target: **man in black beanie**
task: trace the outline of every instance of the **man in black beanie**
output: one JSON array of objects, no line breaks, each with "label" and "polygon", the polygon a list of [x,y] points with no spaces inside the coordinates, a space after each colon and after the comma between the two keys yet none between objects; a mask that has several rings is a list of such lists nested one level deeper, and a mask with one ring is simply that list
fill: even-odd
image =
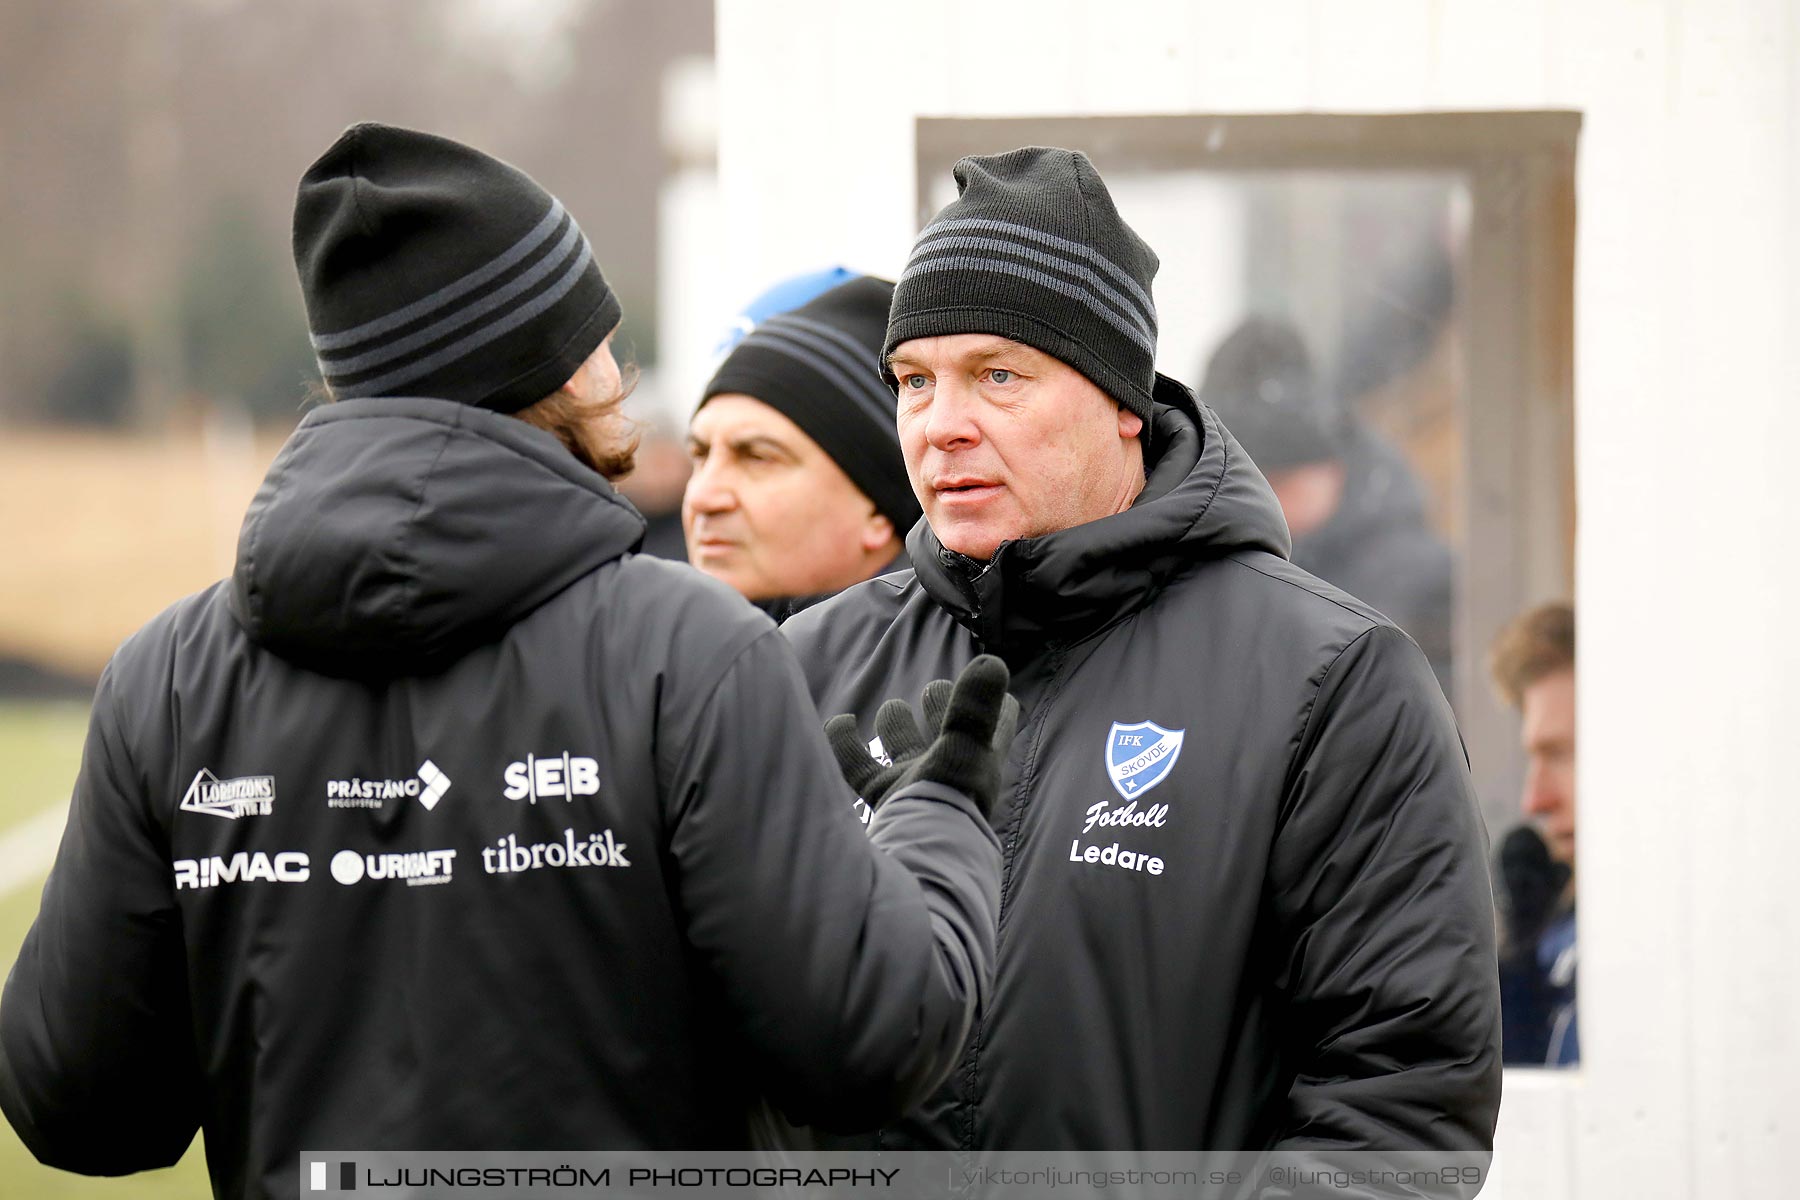
[{"label": "man in black beanie", "polygon": [[733,348],[710,380],[689,426],[688,444],[694,468],[683,501],[683,521],[692,565],[732,586],[779,621],[853,584],[905,566],[903,538],[921,514],[907,477],[894,424],[894,396],[883,384],[877,365],[894,285],[876,277],[855,277],[793,309],[763,319]]},{"label": "man in black beanie", "polygon": [[952,1064],[990,986],[1000,852],[983,813],[997,789],[1005,667],[983,659],[934,702],[931,746],[862,833],[786,642],[767,618],[688,567],[635,554],[644,522],[602,477],[629,462],[629,435],[614,420],[622,388],[606,339],[621,315],[574,220],[526,175],[465,145],[408,130],[366,124],[349,130],[300,181],[293,246],[322,371],[339,401],[310,412],[276,459],[246,518],[233,577],[174,605],[119,649],[100,683],[63,845],[0,1005],[0,1108],[41,1162],[91,1174],[122,1174],[175,1162],[201,1126],[218,1196],[296,1196],[303,1150],[550,1150],[743,1146],[763,1098],[796,1119],[864,1129],[926,1095]]},{"label": "man in black beanie", "polygon": [[[895,292],[883,349],[906,464],[925,516],[907,540],[913,569],[858,585],[785,623],[821,711],[851,713],[829,729],[845,762],[882,729],[880,702],[990,652],[1007,660],[1026,716],[1004,771],[996,820],[1006,860],[995,1006],[974,1030],[960,1067],[933,1100],[879,1136],[881,1146],[983,1149],[1490,1149],[1500,1084],[1494,919],[1482,826],[1456,727],[1419,648],[1375,611],[1290,564],[1283,516],[1262,475],[1210,410],[1155,368],[1154,254],[1121,218],[1093,165],[1079,152],[1029,148],[957,163],[958,197],[923,230]],[[887,775],[865,770],[865,799]],[[882,737],[896,767],[909,753]]]}]

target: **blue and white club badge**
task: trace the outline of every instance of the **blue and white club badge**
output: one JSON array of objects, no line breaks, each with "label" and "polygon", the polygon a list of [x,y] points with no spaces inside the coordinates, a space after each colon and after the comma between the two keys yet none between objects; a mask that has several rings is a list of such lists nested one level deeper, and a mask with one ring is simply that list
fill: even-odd
[{"label": "blue and white club badge", "polygon": [[1114,722],[1109,730],[1106,753],[1106,765],[1109,778],[1120,795],[1128,800],[1142,795],[1165,780],[1179,757],[1185,737],[1185,730],[1169,730],[1148,720],[1129,724]]}]

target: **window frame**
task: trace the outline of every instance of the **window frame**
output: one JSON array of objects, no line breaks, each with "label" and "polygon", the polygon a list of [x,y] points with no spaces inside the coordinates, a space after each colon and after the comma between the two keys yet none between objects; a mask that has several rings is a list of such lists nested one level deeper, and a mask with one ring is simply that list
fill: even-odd
[{"label": "window frame", "polygon": [[1493,692],[1486,673],[1487,650],[1505,623],[1536,602],[1573,596],[1576,528],[1574,376],[1574,278],[1576,215],[1576,153],[1583,118],[1578,111],[1545,110],[1500,112],[1221,114],[974,118],[920,117],[915,122],[917,222],[921,229],[934,213],[933,190],[960,157],[1034,144],[1080,147],[1109,171],[1439,171],[1461,177],[1471,204],[1466,258],[1459,270],[1458,348],[1463,366],[1457,413],[1462,436],[1461,535],[1456,552],[1452,643],[1457,711],[1485,818],[1495,834],[1518,822],[1524,763],[1518,744],[1518,719]]}]

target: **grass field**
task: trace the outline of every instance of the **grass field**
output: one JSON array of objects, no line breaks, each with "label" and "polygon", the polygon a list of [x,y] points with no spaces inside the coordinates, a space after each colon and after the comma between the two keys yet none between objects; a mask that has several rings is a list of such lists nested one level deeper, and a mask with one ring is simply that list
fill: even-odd
[{"label": "grass field", "polygon": [[[80,704],[0,704],[0,838],[44,811],[55,809],[66,801],[79,764],[87,714]],[[172,1169],[118,1179],[92,1179],[39,1166],[6,1124],[0,1121],[0,1197],[19,1200],[165,1200],[208,1197],[210,1192],[198,1137],[181,1163]],[[0,896],[0,966],[8,972],[37,909],[47,861],[26,880]],[[107,1136],[107,1130],[95,1129],[95,1137]]]}]

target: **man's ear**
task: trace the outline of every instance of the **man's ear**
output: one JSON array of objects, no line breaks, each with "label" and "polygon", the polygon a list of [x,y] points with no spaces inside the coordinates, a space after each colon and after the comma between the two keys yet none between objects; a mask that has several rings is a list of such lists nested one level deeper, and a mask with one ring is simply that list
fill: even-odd
[{"label": "man's ear", "polygon": [[577,369],[575,373],[558,388],[554,394],[564,395],[576,400],[582,400],[587,393],[586,380],[589,369],[588,364],[584,361]]},{"label": "man's ear", "polygon": [[872,553],[881,549],[897,536],[895,528],[891,520],[871,505],[872,511],[870,517],[866,519],[862,530],[861,543],[865,552]]},{"label": "man's ear", "polygon": [[1118,411],[1118,426],[1120,439],[1127,439],[1139,436],[1143,430],[1144,424],[1143,418],[1133,411],[1120,404]]}]

